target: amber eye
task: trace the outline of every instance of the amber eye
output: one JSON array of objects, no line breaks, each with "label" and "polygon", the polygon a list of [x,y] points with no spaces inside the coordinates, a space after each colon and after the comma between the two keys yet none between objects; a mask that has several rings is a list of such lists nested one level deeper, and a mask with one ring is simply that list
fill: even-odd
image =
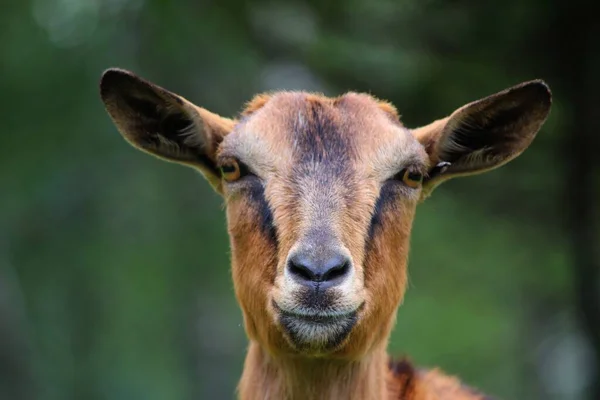
[{"label": "amber eye", "polygon": [[417,188],[422,184],[423,178],[423,174],[421,173],[407,168],[403,171],[401,173],[401,178],[403,183],[412,188]]},{"label": "amber eye", "polygon": [[239,163],[235,160],[231,159],[221,164],[220,169],[221,174],[224,180],[228,182],[232,182],[237,180],[242,177],[242,170]]}]

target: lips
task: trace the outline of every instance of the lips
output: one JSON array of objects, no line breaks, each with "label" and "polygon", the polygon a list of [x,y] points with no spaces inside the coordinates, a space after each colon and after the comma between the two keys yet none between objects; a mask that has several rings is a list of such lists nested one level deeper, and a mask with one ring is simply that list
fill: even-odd
[{"label": "lips", "polygon": [[304,350],[310,350],[322,352],[334,350],[340,346],[347,337],[358,320],[358,313],[360,309],[348,312],[322,311],[318,311],[302,310],[302,312],[293,312],[282,309],[277,303],[273,301],[273,307],[277,311],[279,323],[285,332],[291,343],[297,348]]},{"label": "lips", "polygon": [[357,311],[345,312],[338,313],[329,311],[329,312],[318,311],[312,312],[308,311],[298,312],[293,312],[284,310],[280,307],[273,300],[273,305],[276,310],[283,316],[290,318],[295,318],[299,320],[303,320],[307,322],[319,324],[325,324],[334,323],[339,321],[356,315]]}]

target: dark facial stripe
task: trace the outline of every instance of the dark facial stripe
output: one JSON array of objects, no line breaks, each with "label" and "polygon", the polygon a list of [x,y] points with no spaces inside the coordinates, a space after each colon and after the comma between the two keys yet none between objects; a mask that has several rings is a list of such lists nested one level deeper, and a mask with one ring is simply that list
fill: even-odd
[{"label": "dark facial stripe", "polygon": [[294,118],[292,129],[299,153],[300,162],[325,162],[332,164],[340,165],[347,160],[350,149],[350,144],[347,136],[342,134],[336,115],[336,111],[328,106],[315,101],[308,101],[305,110],[300,117]]},{"label": "dark facial stripe", "polygon": [[383,184],[378,198],[375,204],[374,209],[369,228],[366,245],[369,246],[376,233],[383,228],[383,214],[386,209],[394,205],[396,200],[397,194],[393,187],[394,183],[393,182],[389,182]]},{"label": "dark facial stripe", "polygon": [[249,187],[248,194],[249,199],[256,209],[258,216],[258,225],[266,236],[270,239],[275,246],[278,242],[277,233],[272,214],[271,209],[265,197],[263,185],[257,179],[256,181],[251,182]]}]

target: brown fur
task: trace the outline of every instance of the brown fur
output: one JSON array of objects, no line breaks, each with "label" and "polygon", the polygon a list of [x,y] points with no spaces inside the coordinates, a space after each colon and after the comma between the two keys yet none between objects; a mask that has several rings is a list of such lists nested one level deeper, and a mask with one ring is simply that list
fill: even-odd
[{"label": "brown fur", "polygon": [[[123,135],[135,146],[160,157],[197,167],[226,199],[228,228],[232,252],[232,274],[236,296],[242,309],[250,344],[238,390],[241,399],[357,399],[450,400],[485,399],[481,395],[438,371],[416,371],[408,361],[390,362],[385,348],[407,285],[407,261],[410,233],[417,205],[442,179],[492,169],[517,156],[528,146],[549,111],[549,92],[541,82],[530,82],[464,107],[447,118],[411,132],[400,123],[395,107],[365,94],[349,93],[334,99],[311,93],[287,92],[259,95],[249,102],[238,121],[221,117],[195,106],[184,99],[121,70],[109,70],[104,76],[100,88],[108,111]],[[340,284],[320,294],[308,291],[290,277],[287,267],[290,254],[304,248],[314,255],[335,251],[351,261],[349,273]],[[344,316],[337,325],[318,325],[293,317],[289,323],[283,317],[286,312],[301,312],[316,300],[324,308],[320,313],[334,312]],[[235,182],[224,182],[217,173],[219,165],[233,159],[245,164],[252,174]],[[400,172],[407,168],[430,175],[422,187],[413,188],[403,183]],[[453,162],[447,172],[434,169],[441,160]]]}]

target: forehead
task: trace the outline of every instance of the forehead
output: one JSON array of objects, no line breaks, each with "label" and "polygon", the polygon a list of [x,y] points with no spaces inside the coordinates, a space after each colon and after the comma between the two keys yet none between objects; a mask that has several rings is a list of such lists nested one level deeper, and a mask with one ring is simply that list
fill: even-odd
[{"label": "forehead", "polygon": [[350,93],[334,98],[303,92],[282,92],[269,95],[258,95],[248,105],[235,129],[223,142],[222,151],[235,153],[248,161],[261,161],[265,164],[274,164],[292,160],[296,162],[316,163],[325,162],[336,164],[357,163],[364,162],[374,167],[399,163],[425,163],[427,159],[423,148],[407,129],[403,127],[393,106],[366,94]]}]

